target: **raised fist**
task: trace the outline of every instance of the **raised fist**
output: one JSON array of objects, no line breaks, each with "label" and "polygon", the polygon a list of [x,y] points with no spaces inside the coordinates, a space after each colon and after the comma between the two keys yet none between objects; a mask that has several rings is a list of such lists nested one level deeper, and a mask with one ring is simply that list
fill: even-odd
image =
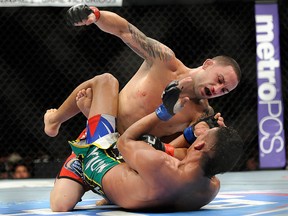
[{"label": "raised fist", "polygon": [[[98,8],[94,7],[90,7],[84,4],[79,4],[74,6],[73,6],[67,11],[66,16],[66,20],[69,25],[76,25],[80,23],[82,23],[84,24],[82,25],[87,25],[97,21],[100,17],[100,12]],[[84,23],[85,22],[88,20],[91,14],[94,14],[94,19],[93,21],[88,23]]]}]

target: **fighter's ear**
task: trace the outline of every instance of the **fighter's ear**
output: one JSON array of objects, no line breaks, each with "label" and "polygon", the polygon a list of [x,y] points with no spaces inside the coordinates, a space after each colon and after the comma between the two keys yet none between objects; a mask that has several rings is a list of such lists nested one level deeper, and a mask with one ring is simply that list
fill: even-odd
[{"label": "fighter's ear", "polygon": [[202,66],[202,67],[204,70],[208,67],[214,64],[214,61],[211,59],[206,59]]},{"label": "fighter's ear", "polygon": [[205,147],[205,142],[203,141],[201,142],[200,142],[196,144],[194,144],[194,149],[199,150],[203,149],[204,145]]}]

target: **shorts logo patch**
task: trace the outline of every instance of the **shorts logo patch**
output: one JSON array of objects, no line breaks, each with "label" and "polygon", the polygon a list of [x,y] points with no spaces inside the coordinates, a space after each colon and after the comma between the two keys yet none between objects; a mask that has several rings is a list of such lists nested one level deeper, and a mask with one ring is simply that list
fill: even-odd
[{"label": "shorts logo patch", "polygon": [[75,174],[81,178],[83,178],[82,164],[81,164],[80,160],[76,158],[72,158],[71,160],[67,161],[67,163],[65,163],[64,167],[69,170],[73,172]]}]

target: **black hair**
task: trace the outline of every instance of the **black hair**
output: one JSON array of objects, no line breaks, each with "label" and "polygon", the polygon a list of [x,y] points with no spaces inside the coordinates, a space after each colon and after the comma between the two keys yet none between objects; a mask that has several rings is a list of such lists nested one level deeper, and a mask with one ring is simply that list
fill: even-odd
[{"label": "black hair", "polygon": [[13,164],[13,166],[11,171],[14,173],[16,171],[17,167],[21,166],[25,166],[27,168],[28,172],[31,172],[31,169],[28,163],[27,163],[22,160],[19,161]]},{"label": "black hair", "polygon": [[205,175],[210,178],[217,174],[226,172],[232,170],[235,165],[243,153],[243,142],[240,136],[237,131],[232,128],[226,127],[221,127],[217,129],[215,136],[215,144],[209,152],[204,153],[201,159],[201,165],[204,171]]}]

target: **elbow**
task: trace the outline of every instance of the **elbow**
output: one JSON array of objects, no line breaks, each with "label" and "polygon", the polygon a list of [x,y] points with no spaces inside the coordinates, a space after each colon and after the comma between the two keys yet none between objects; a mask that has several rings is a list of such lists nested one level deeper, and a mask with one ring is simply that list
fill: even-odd
[{"label": "elbow", "polygon": [[125,150],[127,147],[129,143],[129,139],[124,135],[126,134],[122,135],[121,135],[118,140],[117,143],[117,147],[120,152],[126,151]]},{"label": "elbow", "polygon": [[117,147],[120,152],[125,146],[125,143],[123,137],[123,135],[121,135],[117,141]]}]

